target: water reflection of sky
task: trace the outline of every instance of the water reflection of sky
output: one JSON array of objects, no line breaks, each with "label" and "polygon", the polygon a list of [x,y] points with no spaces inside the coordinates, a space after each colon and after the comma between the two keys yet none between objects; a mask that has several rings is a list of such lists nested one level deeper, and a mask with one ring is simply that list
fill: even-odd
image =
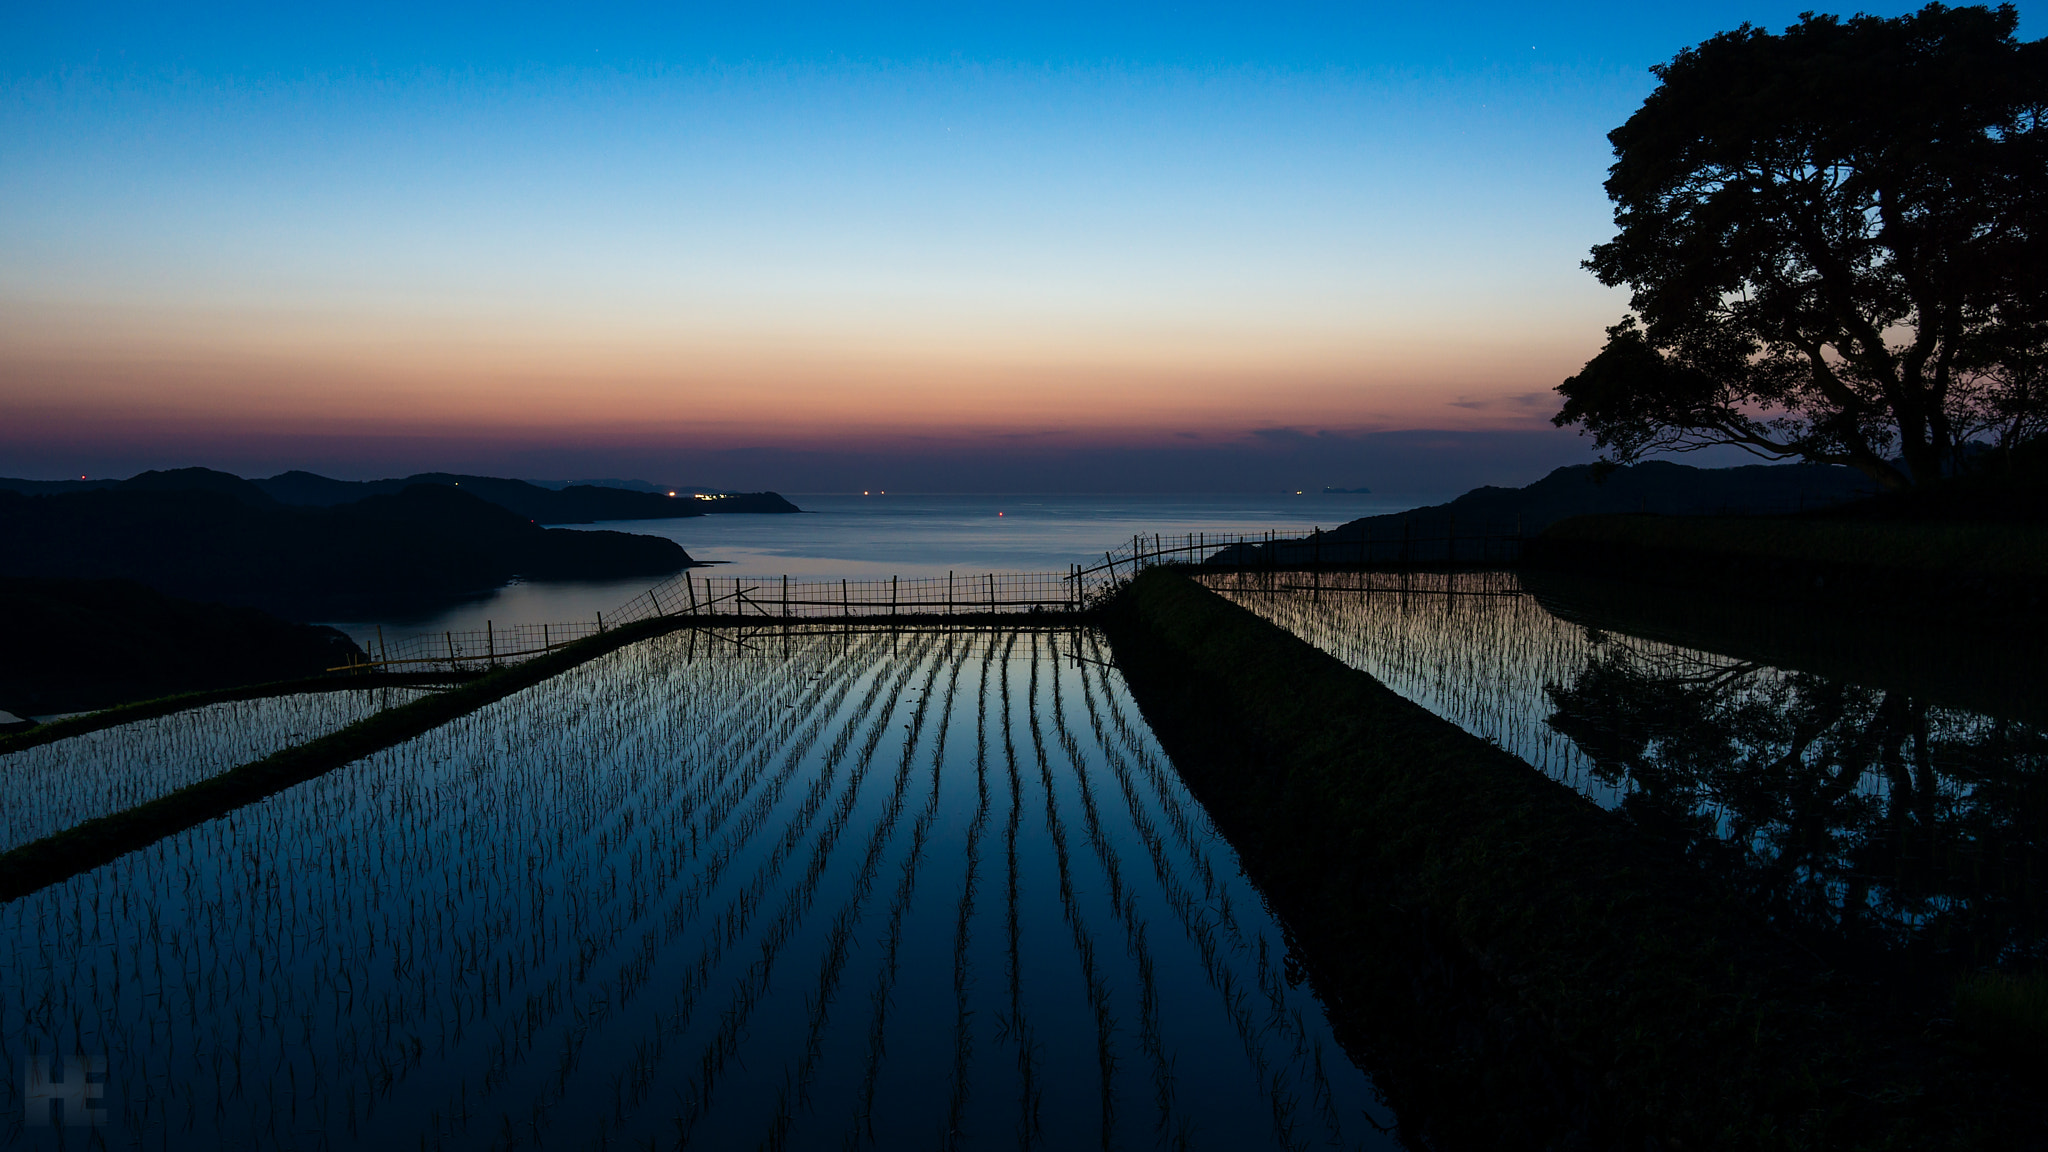
[{"label": "water reflection of sky", "polygon": [[1207,582],[1229,597],[1381,681],[1400,695],[1500,746],[1607,807],[1617,804],[1623,791],[1591,775],[1587,757],[1568,739],[1544,723],[1550,709],[1543,685],[1569,678],[1598,647],[1583,628],[1555,617],[1522,590],[1513,572],[1446,574],[1421,572],[1406,575],[1379,573],[1280,574],[1277,586],[1260,577],[1217,576]]},{"label": "water reflection of sky", "polygon": [[[600,1132],[617,1146],[711,1147],[1392,1148],[1391,1115],[1337,1042],[1279,924],[1161,750],[1092,630],[892,633],[799,627],[770,637],[743,630],[682,630],[592,660],[454,722],[0,908],[0,1108],[22,1117],[25,1051],[104,1053],[110,1132],[182,1132],[184,1146],[264,1147],[347,1132],[351,1146],[493,1146],[507,1129],[557,1147]],[[114,730],[148,744],[161,729]]]},{"label": "water reflection of sky", "polygon": [[[714,515],[655,521],[626,521],[572,526],[661,536],[678,542],[697,560],[716,562],[707,575],[866,579],[988,572],[1064,572],[1070,563],[1091,563],[1135,534],[1222,533],[1324,527],[1413,505],[1367,494],[1277,495],[832,495],[796,494],[790,498],[807,511],[800,515]],[[653,580],[519,583],[435,613],[337,625],[361,642],[373,641],[380,624],[388,636],[483,629],[487,620],[497,625],[585,621],[639,596]]]},{"label": "water reflection of sky", "polygon": [[1355,518],[1408,507],[1368,495],[1291,496],[879,495],[799,495],[793,500],[806,510],[805,516],[705,516],[677,520],[592,525],[662,536],[678,542],[697,559],[725,564],[721,575],[799,576],[850,579],[974,572],[1063,572],[1069,564],[1101,560],[1099,554],[1140,533],[1251,532],[1268,528],[1331,527]]},{"label": "water reflection of sky", "polygon": [[2048,953],[2048,906],[2028,879],[2042,863],[2048,796],[2034,784],[2048,767],[2048,735],[2035,726],[1898,691],[1586,626],[1552,614],[1509,572],[1457,573],[1278,573],[1208,577],[1216,589],[1467,731],[1498,744],[1541,771],[1684,850],[1766,913],[1851,948],[1877,952],[1904,947],[1939,956],[1934,969]]}]

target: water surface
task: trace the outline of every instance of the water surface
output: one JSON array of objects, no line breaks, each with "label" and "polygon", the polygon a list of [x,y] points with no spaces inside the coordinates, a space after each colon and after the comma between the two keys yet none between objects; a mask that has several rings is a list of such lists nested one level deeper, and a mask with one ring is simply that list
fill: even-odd
[{"label": "water surface", "polygon": [[[1358,517],[1395,511],[1435,497],[1387,498],[1367,494],[1239,495],[877,495],[791,494],[804,514],[720,514],[671,520],[611,522],[565,526],[658,535],[678,542],[696,559],[717,562],[716,575],[838,580],[1004,572],[1066,572],[1068,564],[1100,564],[1103,551],[1128,543],[1134,534],[1325,529]],[[381,626],[389,636],[483,629],[487,620],[499,624],[589,621],[645,592],[651,579],[590,582],[520,582],[442,611],[405,617],[336,623],[362,644],[373,643]]]},{"label": "water surface", "polygon": [[376,712],[416,700],[425,690],[399,686],[372,689],[288,694],[207,705],[67,737],[0,756],[0,787],[6,788],[7,802],[0,805],[0,852],[97,818],[139,805],[226,770],[334,732]]},{"label": "water surface", "polygon": [[[1879,957],[1938,976],[1976,965],[2048,961],[2048,904],[2036,881],[2048,859],[2048,730],[2002,709],[1931,697],[1883,675],[1830,675],[1637,635],[1626,616],[1572,613],[1605,621],[1594,627],[1550,610],[1512,572],[1286,573],[1204,576],[1209,585],[1474,734],[1497,743],[1553,778],[1681,847],[1712,875],[1809,941],[1857,963]],[[1796,633],[1796,613],[1778,625]]]},{"label": "water surface", "polygon": [[[813,625],[784,631],[688,630],[622,649],[425,735],[0,909],[0,1117],[22,1117],[26,1054],[76,1051],[105,1057],[110,1143],[232,1148],[349,1147],[1065,1148],[1390,1148],[1373,1085],[1339,1050],[1280,928],[1143,724],[1097,635],[1087,630],[837,631]],[[23,1146],[53,1133],[0,1128]]]}]

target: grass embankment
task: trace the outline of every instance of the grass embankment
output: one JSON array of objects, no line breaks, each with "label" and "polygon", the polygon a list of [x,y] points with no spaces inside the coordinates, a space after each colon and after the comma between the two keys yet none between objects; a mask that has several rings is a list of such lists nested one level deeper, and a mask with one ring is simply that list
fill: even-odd
[{"label": "grass embankment", "polygon": [[1538,539],[1548,543],[1618,545],[1667,552],[1697,552],[1817,565],[1846,564],[1930,574],[2048,578],[2048,524],[1919,521],[1802,517],[1671,517],[1648,515],[1592,515],[1561,520],[1547,528]]},{"label": "grass embankment", "polygon": [[0,754],[84,733],[216,703],[291,693],[456,682],[453,687],[412,703],[383,711],[328,735],[231,770],[142,805],[90,821],[0,854],[0,903],[108,863],[122,855],[379,751],[617,648],[684,627],[725,627],[757,632],[789,627],[859,631],[1001,626],[1007,628],[1067,627],[1084,620],[1084,615],[1051,613],[927,615],[907,614],[885,622],[871,618],[766,620],[760,617],[664,617],[615,628],[514,665],[479,674],[357,674],[190,693],[144,701],[53,722],[0,739]]},{"label": "grass embankment", "polygon": [[614,629],[519,664],[500,669],[403,706],[385,710],[331,734],[232,769],[136,807],[87,822],[0,854],[0,901],[11,900],[102,865],[173,834],[215,818],[415,736],[619,647],[672,630],[679,622],[670,618],[650,620]]},{"label": "grass embankment", "polygon": [[1680,859],[1512,756],[1400,698],[1374,680],[1176,574],[1143,574],[1105,617],[1119,663],[1155,732],[1296,935],[1339,1032],[1388,1093],[1415,1138],[1441,1146],[1516,1146],[1788,1148],[1983,1147],[2007,1110],[1993,1088],[1959,1075],[1907,1025],[1901,1034],[1852,987],[1717,895]]},{"label": "grass embankment", "polygon": [[1891,616],[1966,623],[2048,625],[2048,523],[1811,516],[1783,517],[1676,517],[1603,514],[1562,520],[1523,544],[1522,566],[1575,572],[1665,587],[1698,589],[1750,599],[1830,604]]},{"label": "grass embankment", "polygon": [[0,736],[0,755],[96,731],[215,704],[280,696],[347,690],[369,690],[393,687],[429,687],[470,680],[483,673],[456,673],[328,675],[166,695],[49,721],[13,734]]},{"label": "grass embankment", "polygon": [[1955,621],[1891,618],[1874,627],[1870,613],[1855,603],[1838,604],[1828,601],[1758,601],[1695,588],[1677,588],[1604,578],[1575,571],[1522,570],[1521,583],[1553,615],[1592,628],[1660,641],[1904,694],[1943,705],[2048,726],[2048,698],[2037,687],[2039,652],[2048,645],[2048,623],[2010,618],[1984,621],[1980,627],[1958,627]]}]

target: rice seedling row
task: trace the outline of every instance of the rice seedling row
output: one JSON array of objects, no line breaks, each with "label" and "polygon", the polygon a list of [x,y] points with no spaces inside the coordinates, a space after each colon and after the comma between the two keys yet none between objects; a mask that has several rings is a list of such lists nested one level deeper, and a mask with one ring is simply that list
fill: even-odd
[{"label": "rice seedling row", "polygon": [[[36,1052],[105,1055],[109,1142],[152,1147],[532,1146],[877,1147],[1382,1147],[1383,1112],[1366,1077],[1336,1052],[1311,988],[1284,977],[1285,938],[1136,716],[1116,676],[1093,633],[997,630],[896,634],[795,627],[778,636],[696,628],[622,648],[400,745],[0,908],[0,1116],[23,1117],[25,1065]],[[24,1147],[35,1131],[0,1127]]]},{"label": "rice seedling row", "polygon": [[424,689],[383,686],[375,689],[286,694],[218,703],[92,731],[0,755],[0,780],[8,788],[8,802],[0,808],[0,853],[94,818],[130,808],[221,772],[337,730],[378,711],[415,700]]},{"label": "rice seedling row", "polygon": [[1583,795],[1672,840],[1779,919],[1868,954],[1914,948],[1941,957],[2032,954],[2048,946],[2048,911],[2022,878],[2038,852],[2033,781],[2048,762],[2048,735],[2036,726],[1861,685],[1571,623],[1549,613],[1510,572],[1428,573],[1318,573],[1310,585],[1208,575],[1208,586],[1474,734],[1492,740]]}]

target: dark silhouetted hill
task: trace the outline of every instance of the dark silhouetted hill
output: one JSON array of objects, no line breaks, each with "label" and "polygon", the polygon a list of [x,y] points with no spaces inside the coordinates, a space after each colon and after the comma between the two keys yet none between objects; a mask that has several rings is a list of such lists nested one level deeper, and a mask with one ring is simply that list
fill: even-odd
[{"label": "dark silhouetted hill", "polygon": [[1351,522],[1338,532],[1362,531],[1366,526],[1393,528],[1402,520],[1439,526],[1454,517],[1472,528],[1512,527],[1518,517],[1524,534],[1533,534],[1554,521],[1571,516],[1604,512],[1642,512],[1665,515],[1731,515],[1787,513],[1842,504],[1874,492],[1874,484],[1850,468],[1797,464],[1707,469],[1660,460],[1609,470],[1603,478],[1595,465],[1562,467],[1523,488],[1481,487],[1445,504]]},{"label": "dark silhouetted hill", "polygon": [[[1875,488],[1867,478],[1849,468],[1797,464],[1705,469],[1661,460],[1605,471],[1591,465],[1560,467],[1540,480],[1520,488],[1480,487],[1447,503],[1350,521],[1322,534],[1321,553],[1326,559],[1343,556],[1346,543],[1374,541],[1373,555],[1387,558],[1387,542],[1410,538],[1409,560],[1425,563],[1445,558],[1447,538],[1461,538],[1460,558],[1472,559],[1480,535],[1534,535],[1553,522],[1575,516],[1600,513],[1649,513],[1665,515],[1747,515],[1786,514],[1840,506],[1869,496]],[[1262,546],[1218,557],[1219,562],[1268,562]],[[1284,563],[1307,560],[1309,546],[1289,544],[1281,547]]]},{"label": "dark silhouetted hill", "polygon": [[0,628],[0,709],[25,716],[90,710],[170,694],[311,676],[348,662],[360,649],[335,629],[288,622],[253,608],[201,603],[170,597],[127,580],[0,579],[0,612],[7,624]]},{"label": "dark silhouetted hill", "polygon": [[296,505],[331,506],[396,492],[417,484],[436,484],[457,488],[541,524],[588,523],[603,520],[660,519],[732,512],[785,513],[801,510],[775,493],[732,494],[708,499],[697,498],[680,489],[674,498],[664,492],[580,484],[551,488],[519,480],[450,473],[424,473],[401,479],[354,482],[335,480],[299,470],[252,482],[279,502]]},{"label": "dark silhouetted hill", "polygon": [[143,472],[114,486],[123,492],[186,492],[191,491],[212,492],[230,497],[242,503],[260,506],[272,504],[274,500],[255,483],[228,473],[197,467]]},{"label": "dark silhouetted hill", "polygon": [[260,504],[270,503],[270,497],[252,482],[232,474],[199,467],[146,471],[128,479],[112,479],[41,481],[0,477],[0,491],[11,491],[26,495],[50,495],[115,489],[130,491],[210,491],[229,495],[244,502]]},{"label": "dark silhouetted hill", "polygon": [[1901,492],[1884,493],[1829,511],[1830,517],[1917,522],[2035,524],[2048,523],[2048,435],[2017,446],[2002,456],[1987,454],[1980,466],[1967,473]]},{"label": "dark silhouetted hill", "polygon": [[420,485],[330,508],[295,507],[201,476],[197,488],[159,488],[152,484],[35,496],[0,492],[0,577],[129,579],[171,596],[256,607],[294,619],[345,619],[430,609],[501,585],[516,576],[549,579],[601,579],[665,575],[693,563],[681,547],[665,539],[614,532],[550,529],[452,486]]},{"label": "dark silhouetted hill", "polygon": [[707,489],[654,490],[640,482],[585,482],[546,486],[520,480],[434,472],[401,478],[366,481],[343,481],[297,470],[254,481],[201,467],[143,473],[130,479],[42,481],[0,477],[0,490],[30,495],[50,495],[102,490],[217,491],[251,503],[269,500],[292,506],[329,507],[358,502],[372,496],[395,495],[419,483],[455,487],[539,524],[577,524],[608,520],[648,520],[728,513],[794,513],[802,510],[774,492],[722,493]]}]

